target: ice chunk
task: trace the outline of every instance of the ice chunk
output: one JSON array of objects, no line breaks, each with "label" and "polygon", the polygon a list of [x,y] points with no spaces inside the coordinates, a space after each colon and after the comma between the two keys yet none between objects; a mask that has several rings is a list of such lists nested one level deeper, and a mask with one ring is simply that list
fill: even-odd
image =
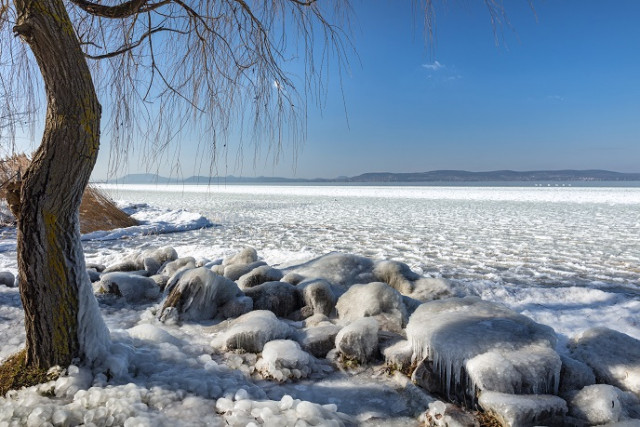
[{"label": "ice chunk", "polygon": [[253,300],[253,307],[257,310],[270,310],[280,317],[285,317],[300,307],[300,302],[295,287],[289,283],[283,282],[276,281],[264,283],[251,288],[245,289],[245,295],[249,297]]},{"label": "ice chunk", "polygon": [[159,298],[161,294],[160,290],[155,281],[147,277],[121,272],[106,273],[102,275],[100,280],[97,285],[99,292],[104,293],[112,294],[123,297],[128,303],[137,303],[153,301]]},{"label": "ice chunk", "polygon": [[286,269],[287,273],[296,273],[308,279],[315,279],[322,278],[335,285],[341,286],[345,290],[350,286],[356,283],[368,283],[374,281],[375,277],[372,272],[373,266],[373,261],[367,258],[349,254],[336,253],[328,254],[310,261],[304,264]]},{"label": "ice chunk", "polygon": [[330,284],[326,281],[318,278],[317,280],[307,281],[296,286],[296,290],[298,291],[300,298],[305,306],[310,308],[313,315],[314,314],[318,313],[330,316],[335,307],[336,303],[336,298],[331,288]]},{"label": "ice chunk", "polygon": [[0,285],[3,285],[9,287],[14,287],[15,285],[15,277],[12,272],[6,271],[0,271]]},{"label": "ice chunk", "polygon": [[175,308],[181,320],[198,320],[213,319],[218,312],[218,307],[222,306],[242,294],[235,283],[224,277],[217,275],[205,267],[200,267],[182,273],[175,284],[170,283],[167,287],[168,295],[159,314],[160,319],[165,319],[164,312],[170,308]]},{"label": "ice chunk", "polygon": [[248,352],[257,353],[261,352],[265,344],[270,341],[277,339],[284,339],[292,336],[292,330],[287,324],[277,319],[273,312],[264,310],[256,310],[241,316],[233,320],[229,328],[212,342],[213,347],[225,348],[229,350],[237,349],[241,349]]},{"label": "ice chunk", "polygon": [[295,378],[306,378],[314,369],[316,363],[314,358],[306,352],[302,350],[300,346],[297,342],[289,340],[274,340],[265,344],[262,353],[262,358],[256,363],[256,369],[261,371],[264,375],[281,380]]},{"label": "ice chunk", "polygon": [[364,317],[371,317],[375,316],[382,325],[383,329],[395,331],[401,331],[406,324],[408,316],[407,311],[400,293],[385,283],[379,282],[375,282],[367,284],[354,285],[337,300],[336,308],[340,319],[347,321],[352,321]]},{"label": "ice chunk", "polygon": [[559,391],[562,396],[565,392],[579,390],[587,386],[595,384],[596,380],[592,369],[584,363],[567,356],[561,356],[562,365],[560,377]]},{"label": "ice chunk", "polygon": [[586,421],[592,425],[613,423],[619,421],[623,412],[622,406],[618,396],[619,389],[610,385],[602,384],[597,384],[585,387],[581,390],[576,392],[570,397],[569,404],[569,414],[575,417]]},{"label": "ice chunk", "polygon": [[237,280],[238,286],[242,289],[250,288],[270,281],[278,281],[282,279],[283,275],[281,271],[265,265],[258,267],[243,275]]},{"label": "ice chunk", "polygon": [[328,325],[306,328],[299,335],[298,340],[304,349],[316,357],[325,357],[335,346],[335,340],[337,335],[341,328],[339,326],[328,324]]},{"label": "ice chunk", "polygon": [[562,420],[567,411],[567,406],[565,401],[559,397],[552,395],[517,395],[495,392],[483,391],[479,397],[478,402],[482,409],[493,414],[501,421],[502,425],[509,427],[544,425],[563,425]]},{"label": "ice chunk", "polygon": [[479,427],[480,425],[476,419],[470,414],[461,410],[460,408],[454,405],[440,401],[435,401],[428,404],[428,409],[420,418],[424,425],[441,427]]},{"label": "ice chunk", "polygon": [[474,296],[433,301],[420,305],[411,317],[406,330],[413,347],[415,361],[426,363],[442,393],[449,397],[474,402],[477,389],[521,394],[538,393],[557,393],[561,362],[555,350],[556,336],[551,328],[539,324],[501,305],[484,301]]},{"label": "ice chunk", "polygon": [[374,318],[366,317],[357,320],[346,326],[337,334],[335,342],[336,348],[342,355],[348,359],[359,361],[361,363],[365,363],[373,357],[378,349],[378,323]]},{"label": "ice chunk", "polygon": [[230,265],[239,264],[249,264],[257,261],[258,257],[255,249],[251,247],[246,247],[238,253],[223,260],[222,265],[226,266]]},{"label": "ice chunk", "polygon": [[588,365],[594,370],[597,380],[634,393],[640,397],[640,341],[623,333],[602,327],[587,330],[572,340],[570,346],[572,356]]}]

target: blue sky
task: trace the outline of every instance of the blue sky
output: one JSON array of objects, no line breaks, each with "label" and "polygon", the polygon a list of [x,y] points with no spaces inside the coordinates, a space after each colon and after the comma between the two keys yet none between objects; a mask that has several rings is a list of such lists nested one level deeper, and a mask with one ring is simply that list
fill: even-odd
[{"label": "blue sky", "polygon": [[[347,114],[336,74],[331,76],[325,108],[309,110],[307,141],[294,151],[288,143],[277,166],[270,157],[253,158],[252,150],[237,164],[233,141],[226,161],[219,164],[218,174],[284,176],[301,178],[351,176],[366,172],[416,172],[440,169],[490,170],[579,169],[593,168],[640,172],[640,4],[637,0],[607,2],[592,0],[534,0],[535,15],[526,0],[505,1],[511,26],[497,29],[497,40],[482,0],[438,1],[435,39],[430,46],[425,44],[420,18],[412,15],[411,1],[371,0],[354,2],[352,41],[359,56],[351,59],[351,68],[342,81]],[[208,163],[200,169],[196,166],[202,157],[193,138],[188,138],[181,148],[180,175],[209,174]],[[122,173],[153,171],[169,176],[171,164],[148,165],[132,157]],[[93,177],[100,180],[107,175],[108,148],[105,140]]]}]

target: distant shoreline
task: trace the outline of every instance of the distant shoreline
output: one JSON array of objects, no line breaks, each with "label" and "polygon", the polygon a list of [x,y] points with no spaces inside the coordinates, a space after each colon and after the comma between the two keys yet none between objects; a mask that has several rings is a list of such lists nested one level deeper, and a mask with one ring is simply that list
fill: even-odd
[{"label": "distant shoreline", "polygon": [[281,184],[358,185],[414,185],[419,186],[442,185],[451,185],[494,186],[498,185],[521,186],[601,186],[605,184],[615,184],[615,186],[640,186],[640,173],[624,173],[601,170],[567,170],[545,171],[505,171],[474,172],[451,170],[440,170],[420,173],[368,173],[352,177],[340,177],[332,179],[319,178],[315,179],[272,177],[240,177],[232,176],[220,177],[194,176],[182,179],[165,177],[154,174],[131,174],[112,180],[95,181],[95,183],[118,184],[170,184],[193,185],[226,184]]}]

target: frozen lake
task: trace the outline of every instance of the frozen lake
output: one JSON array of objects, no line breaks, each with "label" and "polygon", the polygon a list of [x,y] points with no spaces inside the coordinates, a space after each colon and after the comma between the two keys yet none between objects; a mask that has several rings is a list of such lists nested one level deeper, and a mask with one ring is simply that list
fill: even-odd
[{"label": "frozen lake", "polygon": [[[136,213],[155,225],[157,231],[206,224],[202,214],[217,226],[170,234],[149,233],[150,228],[129,229],[84,242],[87,261],[110,265],[142,249],[173,246],[180,255],[214,260],[232,255],[249,245],[270,265],[281,268],[309,260],[333,251],[404,262],[421,275],[447,278],[458,295],[476,295],[485,300],[502,303],[536,321],[551,326],[558,333],[557,353],[567,354],[567,341],[589,327],[604,326],[640,338],[640,187],[495,187],[311,186],[220,185],[203,186],[104,186],[112,197],[125,205],[149,204]],[[114,399],[123,407],[112,408],[120,417],[141,417],[151,425],[202,425],[204,419],[223,426],[223,418],[212,418],[213,408],[235,405],[254,412],[266,405],[284,414],[294,398],[327,406],[330,417],[337,410],[352,416],[365,425],[418,425],[412,412],[426,408],[424,393],[414,394],[406,376],[388,377],[374,367],[359,373],[334,372],[318,382],[308,381],[280,384],[251,381],[247,369],[256,360],[230,352],[219,354],[212,347],[210,323],[163,324],[156,319],[155,304],[102,303],[100,308],[114,340],[111,357],[123,371],[109,382],[99,375],[94,377],[82,370],[58,380],[55,399],[45,398],[34,389],[17,394],[13,400],[0,400],[0,413],[20,421],[36,412],[46,421],[62,410],[89,423],[93,417],[106,417],[103,406]],[[0,362],[24,344],[23,316],[17,288],[0,287]],[[3,229],[0,244],[0,270],[16,271],[15,230]],[[233,418],[228,412],[224,421],[233,425],[246,425],[246,418]],[[308,415],[308,403],[295,403],[298,416]],[[193,396],[184,400],[184,389]]]},{"label": "frozen lake", "polygon": [[336,250],[376,258],[403,261],[422,274],[450,279],[458,285],[489,300],[499,301],[544,323],[551,324],[560,334],[571,335],[589,326],[601,324],[640,338],[640,326],[637,319],[640,309],[640,187],[513,187],[305,186],[220,185],[202,186],[128,185],[124,186],[104,186],[114,199],[174,209],[180,208],[198,212],[221,226],[187,233],[139,237],[117,242],[87,242],[87,255],[101,258],[113,251],[148,245],[173,245],[179,253],[217,258],[245,246],[254,246],[269,264],[288,264]]}]

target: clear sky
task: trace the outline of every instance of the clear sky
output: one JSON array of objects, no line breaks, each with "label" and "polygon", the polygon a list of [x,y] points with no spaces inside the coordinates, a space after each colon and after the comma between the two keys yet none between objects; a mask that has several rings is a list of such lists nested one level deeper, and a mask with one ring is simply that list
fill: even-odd
[{"label": "clear sky", "polygon": [[[606,2],[599,0],[534,0],[535,15],[526,0],[511,0],[504,3],[511,26],[499,29],[496,38],[482,0],[438,1],[435,39],[430,47],[425,45],[420,19],[412,15],[411,1],[394,0],[354,1],[353,40],[359,58],[352,58],[350,72],[343,77],[344,105],[336,75],[329,82],[329,93],[324,109],[310,108],[307,139],[295,154],[288,145],[277,166],[272,159],[245,157],[240,170],[234,167],[236,155],[232,143],[228,161],[218,174],[283,176],[300,178],[351,176],[366,172],[418,172],[440,169],[488,170],[583,169],[593,168],[632,172],[640,170],[640,0]],[[198,171],[196,141],[181,146],[181,175],[208,174],[208,163]],[[171,172],[166,165],[138,166],[144,163],[132,158],[124,171],[129,173],[150,171],[169,176]],[[108,150],[105,143],[93,178],[98,179],[106,177]]]}]

